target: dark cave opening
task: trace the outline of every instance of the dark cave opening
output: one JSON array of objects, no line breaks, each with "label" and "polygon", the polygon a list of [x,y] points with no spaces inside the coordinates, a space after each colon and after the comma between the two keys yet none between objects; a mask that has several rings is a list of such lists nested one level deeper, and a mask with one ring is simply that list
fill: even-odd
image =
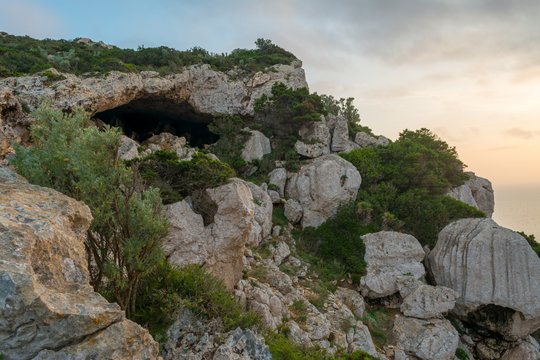
[{"label": "dark cave opening", "polygon": [[94,119],[100,119],[106,124],[122,128],[125,135],[139,142],[142,142],[154,135],[157,135],[163,132],[167,132],[179,137],[185,137],[190,146],[203,148],[205,144],[212,144],[218,140],[219,136],[209,131],[208,125],[214,118],[210,115],[198,113],[187,103],[177,103],[168,99],[154,98],[147,98],[135,100],[127,104],[95,114]]}]

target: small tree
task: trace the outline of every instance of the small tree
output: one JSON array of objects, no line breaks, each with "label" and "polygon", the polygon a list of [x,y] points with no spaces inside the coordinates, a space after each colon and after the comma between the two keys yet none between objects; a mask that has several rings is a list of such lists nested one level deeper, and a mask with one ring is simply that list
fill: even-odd
[{"label": "small tree", "polygon": [[161,214],[162,206],[158,190],[152,188],[142,191],[132,171],[124,166],[117,156],[121,133],[119,129],[106,127],[104,132],[91,125],[90,117],[80,108],[70,114],[65,114],[48,104],[44,104],[34,112],[35,123],[30,132],[34,146],[27,148],[15,145],[15,154],[10,160],[18,172],[30,182],[55,189],[88,205],[94,218],[89,230],[86,243],[91,283],[94,287],[114,299],[129,316],[135,304],[136,289],[140,278],[162,260],[161,240],[168,233],[167,219]]}]

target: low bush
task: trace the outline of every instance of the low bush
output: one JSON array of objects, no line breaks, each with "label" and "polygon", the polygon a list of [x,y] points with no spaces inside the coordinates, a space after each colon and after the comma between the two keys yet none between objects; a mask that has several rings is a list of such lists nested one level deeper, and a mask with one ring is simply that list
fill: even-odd
[{"label": "low bush", "polygon": [[250,136],[250,132],[242,130],[246,125],[244,121],[239,116],[225,115],[220,115],[215,117],[212,123],[208,127],[211,132],[219,136],[219,140],[211,146],[210,150],[222,161],[226,163],[239,173],[245,170],[247,163],[242,159],[241,155],[244,145]]},{"label": "low bush", "polygon": [[455,356],[460,360],[468,360],[470,359],[467,353],[464,349],[460,348],[458,348],[457,350],[456,348]]},{"label": "low bush", "polygon": [[147,328],[158,341],[163,342],[166,338],[166,331],[175,320],[176,310],[181,306],[185,306],[204,318],[220,318],[225,331],[232,330],[237,327],[248,328],[259,325],[259,319],[253,312],[244,312],[242,308],[234,299],[221,280],[210,274],[205,269],[195,265],[191,265],[178,269],[172,267],[167,261],[163,261],[142,279],[139,288],[133,319]]},{"label": "low bush", "polygon": [[525,233],[520,231],[520,232],[517,233],[519,234],[525,238],[529,244],[539,257],[540,257],[540,243],[536,242],[534,234],[528,235]]}]

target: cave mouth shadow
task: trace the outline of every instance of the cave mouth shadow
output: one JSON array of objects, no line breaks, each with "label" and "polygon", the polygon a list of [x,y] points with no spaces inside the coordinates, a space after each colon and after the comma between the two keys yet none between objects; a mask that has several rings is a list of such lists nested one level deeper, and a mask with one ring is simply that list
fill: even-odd
[{"label": "cave mouth shadow", "polygon": [[157,135],[163,132],[167,132],[179,137],[185,137],[190,146],[203,148],[205,144],[209,145],[214,143],[219,139],[218,135],[214,134],[208,129],[208,125],[213,119],[212,115],[197,113],[188,103],[177,103],[168,99],[152,98],[134,100],[127,104],[95,114],[93,119],[100,119],[106,124],[121,128],[125,135],[141,143],[154,135]]}]

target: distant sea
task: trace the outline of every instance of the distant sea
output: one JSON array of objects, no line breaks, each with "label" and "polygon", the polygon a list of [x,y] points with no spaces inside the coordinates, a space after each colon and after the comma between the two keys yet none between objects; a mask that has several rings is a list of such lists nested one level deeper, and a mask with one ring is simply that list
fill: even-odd
[{"label": "distant sea", "polygon": [[534,234],[536,242],[540,242],[540,185],[529,185],[509,186],[511,185],[497,186],[494,183],[495,207],[493,218],[498,224],[516,231],[522,231],[529,235]]}]

